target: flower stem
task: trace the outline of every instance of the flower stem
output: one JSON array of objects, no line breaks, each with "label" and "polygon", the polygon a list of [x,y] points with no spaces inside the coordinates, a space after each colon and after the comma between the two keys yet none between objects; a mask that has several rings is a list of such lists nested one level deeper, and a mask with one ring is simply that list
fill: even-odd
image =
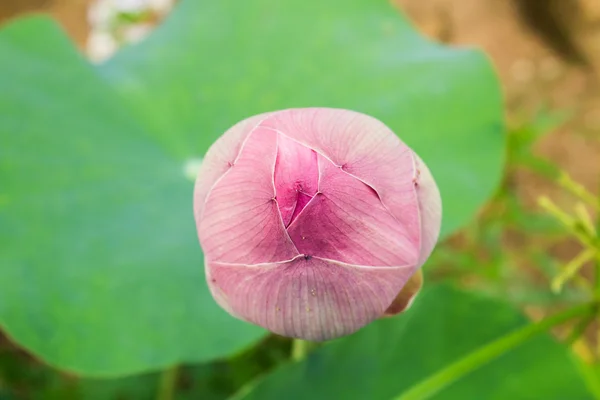
[{"label": "flower stem", "polygon": [[595,312],[593,311],[587,315],[581,318],[581,319],[573,328],[571,332],[565,341],[566,346],[572,346],[584,335],[586,330],[593,321],[595,317]]},{"label": "flower stem", "polygon": [[176,386],[178,374],[178,365],[174,365],[163,370],[160,375],[160,379],[157,393],[156,400],[173,400],[175,397]]},{"label": "flower stem", "polygon": [[293,339],[291,349],[291,359],[297,362],[303,360],[306,356],[308,352],[309,348],[309,342],[301,339]]},{"label": "flower stem", "polygon": [[573,278],[581,269],[585,264],[592,260],[596,257],[597,249],[587,249],[583,251],[567,264],[560,274],[555,277],[552,281],[551,286],[553,293],[559,293],[565,283]]},{"label": "flower stem", "polygon": [[574,318],[584,316],[594,311],[596,303],[586,303],[566,310],[521,328],[479,348],[464,357],[417,383],[401,394],[394,400],[424,400],[430,398],[452,383],[460,379],[510,350],[522,344],[532,338],[547,331],[552,328]]}]

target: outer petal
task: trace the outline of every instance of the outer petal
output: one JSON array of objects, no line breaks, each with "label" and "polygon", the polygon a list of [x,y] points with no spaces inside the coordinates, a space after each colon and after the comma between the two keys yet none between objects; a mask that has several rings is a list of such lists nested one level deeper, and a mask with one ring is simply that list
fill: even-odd
[{"label": "outer petal", "polygon": [[[420,158],[415,155],[418,174],[417,181],[417,192],[419,200],[420,219],[422,228],[421,236],[422,238],[419,260],[417,266],[421,267],[429,257],[438,239],[441,226],[442,212],[441,199],[439,191],[428,168]],[[386,311],[384,316],[393,316],[402,312],[408,309],[421,289],[423,282],[423,274],[419,268],[411,277]]]},{"label": "outer petal", "polygon": [[209,274],[209,285],[221,305],[235,316],[266,328],[280,335],[316,341],[325,340],[349,334],[381,316],[410,275],[410,268],[400,267],[359,267],[313,257],[309,259],[302,256],[280,264],[275,263],[252,267],[213,262],[208,264]]},{"label": "outer petal", "polygon": [[383,123],[367,115],[347,110],[324,108],[306,108],[286,110],[272,114],[260,125],[276,130],[316,151],[332,161],[344,171],[371,186],[378,194],[383,204],[406,230],[414,243],[420,243],[420,230],[418,205],[414,183],[416,176],[416,170],[413,152]]},{"label": "outer petal", "polygon": [[251,264],[289,260],[298,254],[283,225],[275,197],[273,177],[277,146],[277,136],[275,132],[258,127],[251,132],[246,139],[236,161],[213,187],[207,196],[203,214],[200,219],[199,228],[200,241],[208,261],[218,261],[236,263]]},{"label": "outer petal", "polygon": [[415,154],[418,174],[417,181],[417,193],[419,204],[420,221],[421,231],[421,246],[418,267],[422,266],[431,254],[437,242],[440,232],[442,220],[442,203],[439,190],[430,171],[424,162]]},{"label": "outer petal", "polygon": [[419,244],[412,241],[403,226],[391,216],[389,212],[382,204],[377,194],[368,185],[349,175],[323,157],[319,155],[319,192],[308,204],[288,229],[291,238],[300,253],[336,260],[347,263],[368,266],[385,266],[416,265],[419,255]]},{"label": "outer petal", "polygon": [[205,156],[199,170],[194,189],[194,211],[196,222],[198,223],[202,215],[207,195],[217,181],[234,163],[239,154],[243,142],[248,135],[268,114],[261,114],[246,119],[236,124],[227,131],[210,147]]}]

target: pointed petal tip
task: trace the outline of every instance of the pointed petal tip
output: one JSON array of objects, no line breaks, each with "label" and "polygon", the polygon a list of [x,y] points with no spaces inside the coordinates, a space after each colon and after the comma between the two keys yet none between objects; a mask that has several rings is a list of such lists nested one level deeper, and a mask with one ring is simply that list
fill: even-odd
[{"label": "pointed petal tip", "polygon": [[432,174],[427,166],[419,156],[415,154],[415,158],[417,169],[417,193],[419,209],[421,240],[420,253],[418,266],[422,266],[430,256],[438,241],[441,230],[442,220],[442,201],[440,192]]}]

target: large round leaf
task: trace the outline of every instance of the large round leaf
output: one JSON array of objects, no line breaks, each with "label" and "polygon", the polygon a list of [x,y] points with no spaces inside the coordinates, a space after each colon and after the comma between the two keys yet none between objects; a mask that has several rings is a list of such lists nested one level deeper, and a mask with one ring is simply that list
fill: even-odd
[{"label": "large round leaf", "polygon": [[444,204],[442,235],[446,235],[468,221],[498,183],[503,159],[503,131],[502,108],[498,82],[484,54],[470,49],[454,49],[432,43],[417,34],[407,21],[385,0],[352,0],[341,2],[333,0],[188,0],[184,0],[150,40],[121,52],[101,70],[153,136],[172,153],[180,157],[197,157],[226,129],[239,120],[258,113],[292,107],[332,107],[352,109],[374,116],[388,125],[425,160],[439,184]]},{"label": "large round leaf", "polygon": [[191,208],[192,188],[183,171],[188,161],[202,155],[217,136],[240,119],[259,112],[298,106],[327,106],[354,109],[377,117],[392,127],[428,163],[441,188],[445,209],[443,231],[446,235],[470,219],[499,181],[502,160],[501,103],[496,78],[481,52],[447,48],[424,41],[384,0],[319,1],[315,0],[183,0],[163,25],[143,44],[126,49],[105,66],[90,66],[51,22],[38,18],[19,21],[0,31],[0,324],[14,339],[51,364],[86,374],[115,375],[162,367],[172,362],[203,361],[235,352],[259,337],[263,331],[233,319],[216,307],[205,288],[201,253],[195,235]]},{"label": "large round leaf", "polygon": [[116,97],[55,26],[47,20],[31,19],[6,28],[0,38],[0,143],[0,321],[10,336],[50,363],[74,371],[98,375],[111,375],[158,367],[183,360],[206,360],[238,350],[263,334],[262,330],[233,319],[215,305],[205,285],[202,256],[196,237],[191,204],[192,183],[185,176],[182,160],[172,157],[160,144],[150,139],[139,122],[125,111]]},{"label": "large round leaf", "polygon": [[[314,352],[303,362],[288,365],[269,375],[254,387],[243,399],[326,400],[330,399],[361,400],[389,400],[395,398],[411,387],[474,350],[526,324],[528,320],[505,303],[460,292],[444,286],[426,288],[408,312],[402,316],[376,322],[351,337],[340,339]],[[484,399],[489,400],[530,400],[534,399],[555,400],[586,400],[592,398],[565,347],[557,343],[547,334],[527,342],[447,387],[431,398],[438,400]]]}]

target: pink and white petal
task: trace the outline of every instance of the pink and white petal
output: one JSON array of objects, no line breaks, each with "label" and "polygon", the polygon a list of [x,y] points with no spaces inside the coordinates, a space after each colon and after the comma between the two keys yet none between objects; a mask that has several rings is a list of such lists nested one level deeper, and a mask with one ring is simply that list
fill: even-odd
[{"label": "pink and white petal", "polygon": [[201,219],[207,195],[217,181],[230,167],[238,156],[243,142],[248,135],[268,114],[261,114],[246,119],[236,124],[224,133],[207,151],[199,169],[194,190],[194,213],[197,223]]},{"label": "pink and white petal", "polygon": [[323,157],[319,155],[319,191],[288,228],[289,235],[300,253],[339,261],[347,263],[368,266],[392,266],[407,265],[416,266],[419,255],[419,243],[407,233],[402,224],[397,221],[382,204],[376,192],[359,180],[345,173]]},{"label": "pink and white petal", "polygon": [[218,261],[234,263],[253,264],[288,260],[299,254],[283,226],[275,196],[273,176],[277,147],[277,136],[275,132],[257,127],[247,137],[236,161],[214,186],[212,190],[207,196],[203,215],[199,224],[199,238],[207,261]]},{"label": "pink and white petal", "polygon": [[284,336],[316,341],[328,340],[352,333],[382,315],[411,274],[410,268],[403,267],[365,268],[313,257],[307,259],[301,256],[290,261],[250,267],[223,263],[209,263],[211,282],[227,304],[225,308],[235,316]]},{"label": "pink and white petal", "polygon": [[219,286],[215,284],[216,280],[212,277],[211,273],[211,269],[209,268],[209,264],[205,261],[205,276],[207,284],[212,296],[218,305],[222,308],[227,312],[235,317],[243,319],[239,316],[235,314],[229,305],[227,297],[219,287]]},{"label": "pink and white petal", "polygon": [[325,108],[307,108],[280,111],[272,114],[260,124],[278,131],[323,155],[349,174],[358,178],[373,188],[394,217],[406,228],[413,241],[419,242],[420,238],[417,200],[414,185],[416,174],[415,162],[413,152],[382,122],[367,115],[348,110]]},{"label": "pink and white petal", "polygon": [[294,214],[297,214],[306,203],[305,198],[309,198],[316,194],[318,179],[317,154],[312,150],[285,136],[279,134],[278,139],[278,151],[274,174],[275,189],[284,224],[286,227],[290,223]]},{"label": "pink and white petal", "polygon": [[392,143],[399,144],[399,140],[394,134],[390,137],[388,128],[376,119],[360,113],[348,110],[329,108],[298,108],[279,111],[272,114],[261,123],[262,126],[276,130],[327,157],[337,166],[341,166],[363,155],[371,155],[384,145]]},{"label": "pink and white petal", "polygon": [[442,202],[439,190],[430,171],[424,162],[416,155],[416,163],[418,171],[417,186],[417,194],[419,202],[419,207],[421,231],[421,247],[418,267],[422,266],[431,254],[438,240],[441,228],[442,218]]}]

